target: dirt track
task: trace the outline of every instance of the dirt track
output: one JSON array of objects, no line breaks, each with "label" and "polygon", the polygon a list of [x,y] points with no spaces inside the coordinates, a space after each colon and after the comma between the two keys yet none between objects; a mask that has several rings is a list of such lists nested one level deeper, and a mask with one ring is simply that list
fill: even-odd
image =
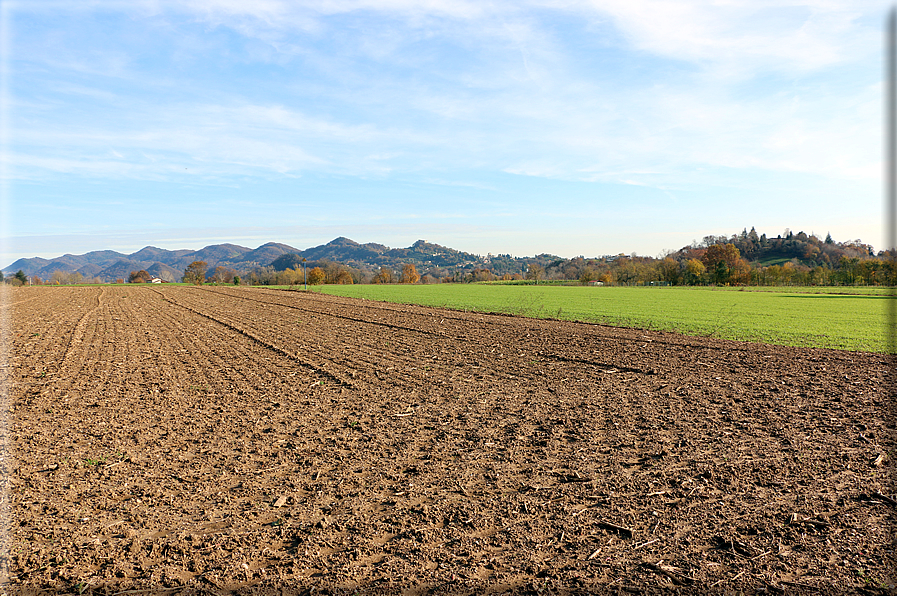
[{"label": "dirt track", "polygon": [[880,355],[767,346],[589,325],[475,314],[366,302],[305,293],[254,289],[108,286],[92,288],[18,288],[9,293],[9,363],[3,373],[10,399],[8,435],[12,453],[3,474],[10,515],[9,585],[79,592],[186,586],[208,591],[414,589],[450,592],[651,589],[808,593],[878,592],[897,581],[893,536],[897,489],[889,472],[895,452],[895,429],[886,412],[886,358]]}]

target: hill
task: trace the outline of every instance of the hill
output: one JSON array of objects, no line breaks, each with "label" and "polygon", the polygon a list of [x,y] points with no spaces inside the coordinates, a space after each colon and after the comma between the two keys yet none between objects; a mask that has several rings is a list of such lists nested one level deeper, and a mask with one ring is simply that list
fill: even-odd
[{"label": "hill", "polygon": [[[609,283],[725,283],[717,264],[704,263],[714,271],[695,270],[693,262],[708,260],[714,246],[733,245],[739,260],[728,264],[728,283],[735,283],[732,272],[739,271],[738,283],[767,283],[769,279],[789,278],[807,283],[857,283],[867,277],[877,283],[884,273],[876,272],[889,264],[877,264],[872,247],[857,240],[841,242],[789,230],[772,238],[752,228],[730,236],[710,236],[674,252],[668,250],[661,259],[622,255],[567,259],[549,254],[539,254],[533,257],[516,257],[506,254],[482,256],[419,240],[407,248],[394,248],[378,243],[359,243],[344,236],[302,251],[285,244],[270,242],[253,249],[229,243],[207,246],[198,250],[170,250],[149,246],[129,255],[111,251],[95,251],[80,255],[67,254],[51,259],[37,257],[18,260],[2,270],[8,275],[21,269],[26,275],[51,280],[55,272],[80,275],[86,280],[112,281],[128,278],[130,272],[143,269],[167,281],[178,281],[192,261],[206,261],[209,276],[221,265],[253,283],[292,283],[297,268],[318,266],[325,270],[328,283],[335,283],[341,272],[344,282],[350,276],[354,283],[371,281],[382,268],[390,271],[395,279],[406,264],[414,265],[426,281],[485,281],[499,278],[520,277],[532,271],[534,278],[550,280],[605,280]],[[866,263],[868,272],[861,271],[860,261]]]},{"label": "hill", "polygon": [[821,266],[832,268],[839,266],[842,259],[864,258],[875,256],[873,248],[859,240],[851,240],[844,242],[835,242],[828,234],[824,240],[813,234],[807,234],[802,231],[795,233],[789,229],[773,238],[759,233],[752,227],[750,231],[745,228],[741,233],[730,236],[706,236],[701,243],[681,248],[675,255],[688,256],[696,250],[716,245],[731,244],[737,248],[741,257],[748,261],[760,266],[779,265],[789,262],[811,268]]},{"label": "hill", "polygon": [[283,255],[271,262],[269,270],[274,273],[301,267],[304,259],[306,267],[320,267],[335,272],[334,264],[349,268],[355,280],[371,279],[382,267],[398,274],[406,264],[414,265],[421,276],[427,274],[434,279],[449,279],[457,281],[468,281],[472,279],[488,279],[492,276],[513,275],[524,275],[532,264],[537,264],[543,268],[565,259],[553,255],[543,254],[532,257],[514,257],[510,255],[477,255],[421,240],[406,248],[393,248],[377,243],[362,244],[344,237],[339,237],[326,244]]},{"label": "hill", "polygon": [[325,261],[334,261],[364,270],[377,269],[381,267],[398,268],[405,264],[410,264],[427,269],[443,267],[466,266],[479,264],[486,265],[490,259],[420,240],[407,248],[393,248],[375,243],[361,244],[345,237],[339,237],[326,244],[282,256],[270,264],[277,271],[295,267],[303,258],[310,262]]},{"label": "hill", "polygon": [[68,254],[51,259],[37,257],[20,259],[3,269],[4,273],[12,273],[21,270],[28,276],[35,276],[49,281],[57,271],[66,274],[80,273],[85,279],[96,279],[103,282],[112,282],[118,279],[127,279],[131,272],[143,269],[167,281],[179,281],[185,268],[193,261],[205,261],[212,270],[219,265],[243,272],[266,266],[280,255],[298,252],[292,246],[271,242],[254,249],[232,244],[210,245],[198,250],[183,249],[170,250],[149,246],[130,254],[124,254],[114,251],[95,251],[80,255]]}]

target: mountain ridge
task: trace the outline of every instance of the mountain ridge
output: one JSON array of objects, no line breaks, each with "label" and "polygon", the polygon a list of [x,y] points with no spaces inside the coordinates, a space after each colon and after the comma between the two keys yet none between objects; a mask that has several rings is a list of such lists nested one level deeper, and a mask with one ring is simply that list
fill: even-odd
[{"label": "mountain ridge", "polygon": [[39,257],[19,259],[2,270],[7,273],[21,270],[27,275],[49,279],[56,270],[67,274],[80,273],[87,278],[97,278],[105,282],[126,279],[131,271],[147,270],[152,273],[153,268],[164,281],[179,281],[184,269],[193,261],[206,261],[210,268],[223,266],[243,271],[265,266],[282,254],[299,251],[289,245],[269,242],[255,249],[229,243],[207,246],[197,250],[185,249],[168,250],[152,246],[147,246],[133,253],[126,254],[115,251],[93,251],[80,255],[67,254],[50,259]]},{"label": "mountain ridge", "polygon": [[[132,271],[144,270],[167,281],[179,281],[188,265],[194,261],[206,261],[210,276],[219,265],[241,275],[258,273],[266,275],[300,267],[332,267],[337,264],[352,269],[357,280],[372,278],[381,267],[397,272],[405,265],[415,265],[420,275],[440,279],[506,277],[526,273],[532,265],[538,265],[549,275],[569,278],[577,269],[596,265],[595,261],[611,262],[626,255],[606,255],[589,259],[580,256],[568,259],[549,254],[539,254],[533,257],[516,257],[506,254],[480,256],[419,239],[407,248],[394,248],[378,243],[359,243],[342,235],[327,243],[301,250],[285,244],[270,241],[254,249],[230,243],[209,245],[197,250],[185,249],[170,250],[147,246],[129,255],[110,250],[92,251],[79,256],[68,253],[52,259],[37,257],[19,259],[2,270],[6,275],[20,270],[27,276],[36,276],[49,281],[56,271],[66,274],[78,273],[85,279],[109,282],[127,278]],[[836,268],[854,266],[854,260],[874,256],[873,248],[858,241],[836,242],[828,235],[824,241],[812,234],[794,233],[787,229],[785,234],[770,238],[751,229],[729,236],[707,236],[700,244],[695,242],[675,252],[670,251],[656,260],[674,259],[682,269],[686,260],[699,259],[709,246],[730,244],[738,250],[743,259],[760,266],[791,262],[792,266]],[[654,261],[650,256],[638,259]]]},{"label": "mountain ridge", "polygon": [[179,281],[183,271],[192,261],[206,261],[210,272],[220,265],[242,274],[257,269],[269,267],[279,270],[296,267],[304,259],[308,262],[336,261],[366,271],[408,263],[427,268],[437,268],[459,266],[488,265],[491,256],[484,257],[421,240],[406,248],[394,248],[378,243],[360,243],[341,235],[328,243],[302,250],[279,242],[268,242],[254,249],[230,243],[209,245],[197,250],[185,249],[168,250],[149,245],[129,254],[109,250],[93,251],[79,255],[69,253],[49,259],[36,257],[18,259],[2,270],[5,274],[21,270],[27,275],[49,280],[56,270],[66,274],[80,273],[86,278],[95,278],[105,282],[126,279],[132,271],[146,270],[168,281]]}]

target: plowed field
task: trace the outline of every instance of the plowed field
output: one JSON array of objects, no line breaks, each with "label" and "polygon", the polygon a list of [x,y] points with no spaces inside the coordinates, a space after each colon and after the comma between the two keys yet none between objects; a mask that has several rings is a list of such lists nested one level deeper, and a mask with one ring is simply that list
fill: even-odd
[{"label": "plowed field", "polygon": [[209,591],[263,592],[267,588],[338,592],[415,590],[452,593],[647,590],[789,593],[882,592],[897,579],[893,542],[895,430],[887,405],[888,356],[731,342],[593,325],[454,312],[270,289],[108,286],[12,289],[3,308],[9,322],[7,366],[1,371],[9,399],[4,476],[10,551],[3,570],[9,586],[106,593],[177,587]]}]

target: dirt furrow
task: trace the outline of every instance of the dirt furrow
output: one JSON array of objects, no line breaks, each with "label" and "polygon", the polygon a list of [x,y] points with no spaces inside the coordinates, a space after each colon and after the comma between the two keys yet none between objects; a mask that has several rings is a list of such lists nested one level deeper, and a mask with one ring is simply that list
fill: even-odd
[{"label": "dirt furrow", "polygon": [[[296,301],[300,300],[301,293],[292,293],[283,298],[276,296],[277,301],[240,298],[250,304],[241,304],[223,298],[212,302],[218,305],[217,310],[232,312],[232,318],[251,324],[260,313],[268,313],[260,320],[278,322],[275,329],[254,327],[254,333],[272,338],[280,344],[294,346],[296,350],[315,354],[317,361],[334,363],[336,369],[347,371],[355,383],[365,383],[369,386],[391,385],[398,387],[409,385],[425,386],[461,383],[500,382],[504,379],[526,376],[528,367],[485,368],[466,376],[457,374],[458,370],[477,358],[485,358],[480,345],[467,342],[458,343],[457,339],[441,332],[423,331],[404,325],[394,325],[360,318],[334,315],[326,304],[322,307],[297,307],[293,304],[284,306],[281,302],[295,296]],[[442,365],[421,358],[419,348],[424,343],[450,361]],[[309,315],[297,320],[289,318],[291,324],[284,324],[286,309],[301,310]],[[206,290],[232,299],[234,291]],[[489,341],[487,332],[473,334]],[[196,300],[202,291],[194,291],[192,295]],[[426,318],[433,319],[438,317],[432,312]],[[437,315],[441,321],[444,312]],[[502,322],[501,327],[510,327]]]},{"label": "dirt furrow", "polygon": [[[79,320],[84,320],[90,310],[96,307],[96,292],[85,292],[83,288],[59,288],[60,293],[55,295],[45,292],[33,292],[34,298],[18,301],[18,306],[7,312],[10,323],[9,335],[7,339],[10,360],[19,366],[31,366],[30,374],[46,379],[48,373],[56,369],[56,364],[65,358],[65,353],[72,347],[72,338]],[[62,298],[59,294],[70,308],[60,309],[56,300]],[[26,289],[17,287],[14,292],[10,292],[13,298]]]},{"label": "dirt furrow", "polygon": [[[895,446],[895,428],[883,418],[886,360],[876,355],[784,348],[596,326],[384,305],[306,294],[242,289],[109,287],[99,310],[85,320],[84,304],[100,291],[46,293],[13,309],[15,329],[26,330],[58,310],[41,343],[20,342],[10,393],[14,407],[10,431],[19,458],[13,472],[11,577],[19,585],[74,593],[87,588],[112,592],[170,587],[212,592],[267,589],[391,591],[429,587],[443,592],[611,590],[618,586],[649,590],[780,592],[799,584],[816,593],[873,590],[893,581],[894,556],[889,533],[896,489],[887,471]],[[50,385],[33,376],[34,360],[68,345],[80,318],[80,340]],[[303,359],[350,381],[344,386],[303,364]]]},{"label": "dirt furrow", "polygon": [[343,378],[339,373],[332,371],[326,362],[315,361],[295,353],[281,346],[283,342],[271,339],[271,336],[280,336],[277,330],[279,326],[278,319],[274,319],[273,332],[270,327],[267,333],[256,330],[250,331],[244,326],[234,321],[230,317],[209,314],[208,309],[201,310],[166,296],[160,292],[165,299],[171,303],[223,326],[244,336],[277,354],[294,360],[306,367],[330,379],[340,385],[351,386],[351,382]]}]

